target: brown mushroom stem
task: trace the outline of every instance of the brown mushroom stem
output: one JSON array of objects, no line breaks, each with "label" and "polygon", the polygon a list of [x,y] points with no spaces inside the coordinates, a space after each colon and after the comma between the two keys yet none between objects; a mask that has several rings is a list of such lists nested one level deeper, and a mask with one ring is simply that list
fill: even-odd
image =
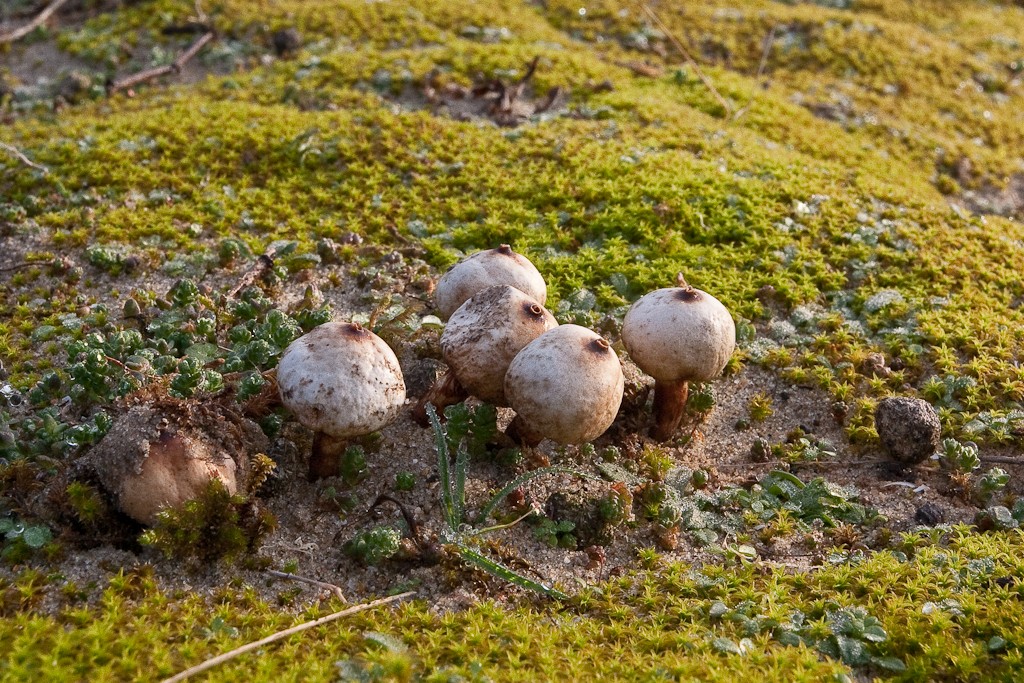
[{"label": "brown mushroom stem", "polygon": [[344,439],[339,439],[322,432],[317,432],[314,437],[309,463],[308,480],[311,481],[339,475],[341,458],[348,442]]},{"label": "brown mushroom stem", "polygon": [[544,437],[531,430],[518,414],[512,421],[506,429],[505,435],[518,445],[534,448],[542,441]]},{"label": "brown mushroom stem", "polygon": [[653,408],[655,423],[650,432],[651,437],[658,441],[664,441],[670,438],[677,430],[685,412],[688,395],[688,380],[662,381],[655,381],[655,390]]},{"label": "brown mushroom stem", "polygon": [[434,383],[431,387],[420,399],[412,410],[412,417],[421,427],[429,427],[429,419],[426,412],[426,406],[430,404],[434,405],[439,415],[443,415],[444,408],[465,400],[469,397],[469,393],[452,373],[449,369],[442,378]]}]

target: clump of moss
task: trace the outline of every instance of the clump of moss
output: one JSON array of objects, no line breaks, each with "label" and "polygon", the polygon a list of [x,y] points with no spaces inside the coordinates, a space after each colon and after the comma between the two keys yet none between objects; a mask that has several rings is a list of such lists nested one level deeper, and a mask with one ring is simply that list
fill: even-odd
[{"label": "clump of moss", "polygon": [[269,511],[262,508],[254,494],[277,465],[269,458],[262,454],[254,457],[247,490],[239,494],[231,494],[220,481],[212,479],[200,496],[176,508],[168,508],[158,513],[153,527],[144,531],[139,540],[143,545],[156,548],[167,555],[202,563],[216,559],[233,560],[244,554],[254,552],[262,539],[276,528],[276,519]]}]

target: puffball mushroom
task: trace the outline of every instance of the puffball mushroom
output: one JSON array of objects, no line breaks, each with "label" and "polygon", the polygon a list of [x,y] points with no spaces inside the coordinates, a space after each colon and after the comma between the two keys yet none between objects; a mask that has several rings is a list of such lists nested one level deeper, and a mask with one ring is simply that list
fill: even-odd
[{"label": "puffball mushroom", "polygon": [[660,441],[668,439],[677,429],[685,410],[689,382],[709,380],[719,375],[733,354],[735,347],[735,325],[729,311],[712,295],[688,285],[680,273],[677,287],[659,289],[644,296],[632,305],[624,319],[621,334],[625,348],[636,365],[655,379],[654,415],[655,422],[650,435]]},{"label": "puffball mushroom", "polygon": [[521,291],[509,285],[497,285],[480,291],[461,305],[448,321],[440,340],[443,357],[450,370],[422,397],[414,409],[413,416],[421,425],[427,425],[426,406],[431,403],[440,410],[472,395],[497,406],[507,405],[503,381],[509,365],[521,349],[548,330],[557,326],[557,321],[543,306]]},{"label": "puffball mushroom", "polygon": [[153,403],[134,406],[115,421],[111,429],[87,456],[103,485],[113,496],[120,510],[140,523],[152,525],[161,509],[178,507],[203,493],[211,481],[217,480],[233,495],[243,488],[250,456],[267,449],[269,443],[259,426],[230,409],[215,403],[200,404],[166,397]]},{"label": "puffball mushroom", "polygon": [[546,284],[536,267],[525,257],[513,251],[509,245],[503,244],[497,248],[476,253],[455,264],[438,281],[434,293],[435,303],[442,319],[446,320],[466,301],[479,291],[495,285],[509,285],[521,291],[543,306],[546,301]]},{"label": "puffball mushroom", "polygon": [[544,437],[563,444],[577,444],[592,440],[608,429],[614,421],[623,396],[624,378],[619,360],[607,341],[595,332],[577,325],[567,324],[549,330],[527,345],[513,360],[505,377],[504,389],[509,405],[518,413],[509,428],[510,436],[529,446],[536,446]]},{"label": "puffball mushroom", "polygon": [[338,474],[337,456],[346,439],[368,434],[380,429],[395,419],[405,401],[405,385],[399,362],[390,347],[375,334],[356,323],[329,322],[321,325],[296,340],[285,350],[277,370],[277,379],[282,402],[298,421],[316,433],[310,464],[310,478],[320,478]]}]

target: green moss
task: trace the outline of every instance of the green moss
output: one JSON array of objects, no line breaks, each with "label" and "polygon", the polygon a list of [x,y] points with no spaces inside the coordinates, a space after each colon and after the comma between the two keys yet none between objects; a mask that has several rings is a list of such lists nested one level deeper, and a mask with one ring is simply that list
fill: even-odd
[{"label": "green moss", "polygon": [[[320,269],[313,254],[354,262],[367,257],[351,246],[324,250],[325,240],[356,232],[368,246],[390,248],[398,236],[440,270],[471,250],[506,242],[530,256],[548,279],[552,307],[560,319],[615,326],[628,304],[649,289],[672,284],[677,273],[726,302],[742,329],[739,362],[758,365],[793,383],[822,387],[844,406],[846,435],[856,444],[874,444],[873,408],[884,395],[917,393],[937,406],[948,438],[1019,445],[1024,417],[1024,287],[1019,276],[1024,232],[1020,222],[950,208],[959,193],[1001,188],[1020,167],[1024,9],[985,2],[794,3],[751,0],[658,7],[662,17],[732,106],[731,116],[637,6],[611,1],[567,3],[320,0],[222,1],[206,7],[221,39],[196,61],[222,75],[188,86],[144,85],[135,95],[79,103],[57,114],[0,102],[13,121],[3,137],[52,170],[47,175],[0,155],[0,237],[47,262],[12,272],[0,294],[0,352],[13,387],[30,393],[53,367],[62,325],[74,340],[107,323],[81,310],[118,289],[151,306],[156,295],[137,289],[149,277],[218,277],[278,240],[295,240],[291,271]],[[871,655],[903,660],[906,679],[1008,679],[1020,665],[1021,622],[1005,601],[1018,600],[1020,533],[971,536],[957,530],[946,547],[909,539],[899,554],[885,553],[800,576],[742,566],[697,574],[644,553],[650,571],[590,591],[570,606],[503,611],[488,603],[461,615],[433,616],[421,605],[401,607],[399,626],[385,614],[360,616],[338,631],[310,634],[222,670],[225,679],[333,678],[338,658],[411,675],[441,671],[520,681],[577,676],[819,679],[845,670],[808,647],[782,647],[765,631],[743,630],[801,609],[824,640],[828,612],[862,606],[890,635]],[[13,644],[0,670],[7,679],[32,678],[50,661],[66,678],[168,675],[189,663],[286,625],[291,619],[244,590],[223,596],[216,628],[205,603],[194,595],[173,602],[139,577],[120,579],[97,608],[69,604],[57,617],[31,616],[44,577],[28,574],[3,584],[2,640]],[[57,35],[59,44],[107,75],[165,62],[192,39],[160,32],[196,13],[192,0],[149,0]],[[569,88],[567,109],[510,129],[434,115],[419,95],[426,80],[467,86],[480,77],[515,78],[534,55],[540,57],[534,88]],[[273,30],[297,27],[304,43],[296,57],[260,64]],[[42,412],[32,424],[33,450],[49,453],[62,436]],[[67,491],[81,524],[103,513],[90,489]],[[616,523],[628,516],[633,494],[624,488],[609,495],[603,514]],[[396,655],[364,633],[399,637],[412,654]],[[646,60],[663,69],[662,76],[641,76],[628,63]],[[773,409],[759,397],[748,406],[755,422]],[[644,462],[653,477],[665,467],[653,451]],[[114,317],[113,327],[131,328],[136,321]]]},{"label": "green moss", "polygon": [[[464,612],[438,616],[418,601],[349,617],[337,626],[319,628],[219,666],[214,673],[218,680],[292,680],[301,673],[304,680],[333,680],[337,660],[352,660],[367,667],[403,644],[412,673],[484,675],[493,680],[549,680],[572,670],[575,676],[622,678],[670,677],[725,681],[755,675],[771,680],[790,680],[797,675],[820,680],[850,669],[824,656],[818,646],[841,632],[835,621],[839,614],[861,614],[876,619],[884,635],[864,642],[871,655],[904,665],[896,680],[973,679],[1008,680],[1020,666],[1024,619],[1005,604],[1020,599],[1021,548],[1024,538],[1018,531],[980,535],[958,528],[937,544],[923,536],[905,536],[898,551],[880,553],[869,559],[833,564],[807,574],[792,574],[780,569],[706,567],[700,571],[654,559],[650,568],[592,588],[563,606],[502,608],[487,601]],[[195,594],[172,596],[158,591],[144,573],[115,577],[96,606],[84,607],[71,600],[55,617],[32,613],[31,598],[46,580],[29,574],[3,587],[9,617],[0,624],[0,634],[9,645],[0,666],[6,680],[23,680],[46,675],[128,678],[171,675],[206,658],[330,610],[328,605],[293,616],[261,601],[246,587],[227,588],[211,600]],[[383,637],[391,646],[380,649]]]}]

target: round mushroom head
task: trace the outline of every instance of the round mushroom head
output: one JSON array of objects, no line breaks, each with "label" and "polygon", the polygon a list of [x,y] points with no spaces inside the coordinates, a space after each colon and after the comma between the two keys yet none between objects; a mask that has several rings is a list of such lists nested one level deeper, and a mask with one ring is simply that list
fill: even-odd
[{"label": "round mushroom head", "polygon": [[446,320],[466,301],[478,292],[492,286],[506,284],[520,290],[543,306],[546,301],[546,284],[536,267],[525,257],[513,251],[509,245],[502,245],[497,248],[476,253],[455,264],[440,278],[434,291],[435,303],[441,317]]},{"label": "round mushroom head", "polygon": [[557,326],[557,320],[540,304],[521,291],[509,285],[497,285],[480,291],[460,306],[450,318],[440,339],[440,343],[444,359],[461,385],[472,395],[499,407],[507,405],[504,388],[504,379],[510,363],[523,348],[546,331]]},{"label": "round mushroom head", "polygon": [[346,438],[364,435],[382,428],[397,416],[405,400],[405,384],[399,363],[393,351],[377,335],[355,323],[330,322],[319,326],[293,342],[285,351],[278,366],[277,379],[283,404],[306,427],[336,438]]},{"label": "round mushroom head", "polygon": [[595,332],[577,325],[567,324],[549,330],[525,347],[510,364],[505,380],[505,394],[510,405],[532,433],[563,444],[575,444],[587,442],[601,435],[614,421],[623,396],[624,378],[619,360],[607,341]]},{"label": "round mushroom head", "polygon": [[126,476],[120,483],[116,495],[120,509],[133,519],[148,525],[155,524],[157,512],[165,508],[176,508],[188,501],[199,497],[214,480],[219,481],[231,495],[237,494],[236,462],[226,453],[215,453],[207,443],[180,432],[175,434],[166,433],[149,445],[149,455],[142,461],[138,472]]},{"label": "round mushroom head", "polygon": [[87,456],[102,484],[115,497],[118,508],[142,524],[153,524],[159,511],[166,507],[174,508],[203,494],[212,481],[219,481],[231,495],[244,487],[251,454],[267,450],[269,443],[259,426],[215,402],[202,403],[165,399],[152,403],[135,405],[115,420],[110,430]]},{"label": "round mushroom head", "polygon": [[634,303],[625,316],[621,334],[624,345],[631,359],[645,372],[658,381],[702,381],[712,379],[721,373],[735,350],[735,325],[731,315],[722,303],[706,292],[690,287],[662,288],[649,293]]}]

